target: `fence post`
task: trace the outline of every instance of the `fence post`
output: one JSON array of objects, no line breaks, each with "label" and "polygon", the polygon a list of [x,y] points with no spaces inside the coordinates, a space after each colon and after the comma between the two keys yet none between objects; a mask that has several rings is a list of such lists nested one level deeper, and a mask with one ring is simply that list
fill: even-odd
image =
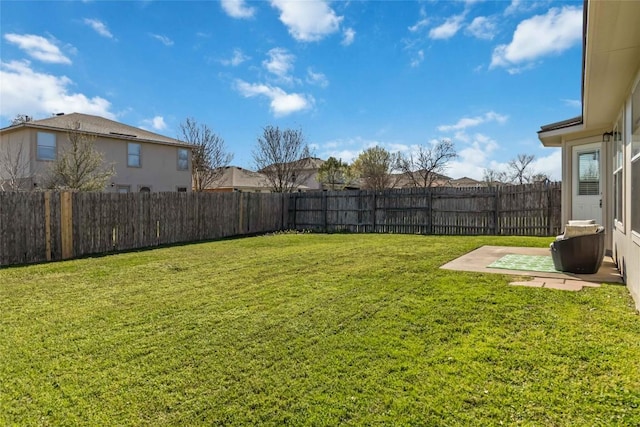
[{"label": "fence post", "polygon": [[66,191],[60,193],[61,201],[61,241],[62,259],[68,259],[73,257],[73,201],[71,192]]},{"label": "fence post", "polygon": [[373,194],[372,213],[373,232],[375,233],[376,231],[376,220],[377,200],[377,190],[374,190]]},{"label": "fence post", "polygon": [[238,234],[242,235],[243,231],[243,223],[244,225],[243,216],[243,210],[244,210],[242,193],[238,192],[238,203],[239,210],[238,217]]},{"label": "fence post", "polygon": [[51,261],[52,257],[51,250],[51,214],[50,199],[51,193],[48,191],[44,193],[45,211],[45,256],[47,261]]},{"label": "fence post", "polygon": [[428,198],[429,202],[428,211],[428,235],[433,235],[433,191],[430,187],[428,191],[429,196]]},{"label": "fence post", "polygon": [[293,229],[296,230],[297,230],[297,205],[298,193],[294,193],[293,196]]},{"label": "fence post", "polygon": [[281,224],[280,229],[285,231],[288,227],[289,213],[289,206],[287,193],[280,193],[281,203],[281,210],[282,208],[281,217]]},{"label": "fence post", "polygon": [[327,192],[323,190],[322,195],[322,200],[323,220],[323,232],[327,234]]},{"label": "fence post", "polygon": [[501,231],[499,223],[500,219],[499,211],[500,205],[500,199],[501,187],[497,186],[494,193],[495,194],[494,199],[494,235],[500,235]]},{"label": "fence post", "polygon": [[547,195],[547,222],[548,234],[549,236],[553,235],[552,226],[552,220],[551,218],[553,210],[552,208],[553,200],[552,193],[551,189],[549,185],[546,185],[545,188]]}]

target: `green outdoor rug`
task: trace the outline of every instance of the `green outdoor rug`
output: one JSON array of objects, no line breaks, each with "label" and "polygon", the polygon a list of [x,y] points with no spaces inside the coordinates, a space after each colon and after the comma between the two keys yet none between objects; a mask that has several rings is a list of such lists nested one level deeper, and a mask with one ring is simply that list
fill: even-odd
[{"label": "green outdoor rug", "polygon": [[487,267],[494,268],[516,270],[521,270],[542,272],[555,273],[559,272],[554,267],[551,256],[536,256],[526,255],[508,254],[497,260]]}]

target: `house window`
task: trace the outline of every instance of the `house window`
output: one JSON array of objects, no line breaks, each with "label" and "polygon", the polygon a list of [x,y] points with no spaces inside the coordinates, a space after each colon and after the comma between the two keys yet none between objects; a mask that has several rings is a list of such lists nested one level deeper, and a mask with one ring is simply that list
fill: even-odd
[{"label": "house window", "polygon": [[640,82],[636,87],[632,95],[632,121],[631,126],[632,130],[631,141],[631,194],[630,198],[631,208],[631,229],[640,233]]},{"label": "house window", "polygon": [[631,206],[631,225],[632,229],[638,233],[640,233],[640,155],[632,162],[631,169],[632,180],[631,185],[631,196],[630,200]]},{"label": "house window", "polygon": [[177,187],[177,192],[185,192],[186,194],[187,190],[187,187]]},{"label": "house window", "polygon": [[127,163],[129,167],[141,167],[141,145],[138,143],[128,143],[128,163]]},{"label": "house window", "polygon": [[578,195],[581,196],[600,195],[599,183],[600,181],[599,173],[600,175],[599,166],[599,153],[598,149],[593,151],[583,152],[578,155]]},{"label": "house window", "polygon": [[624,139],[623,116],[621,115],[613,130],[614,144],[613,185],[614,183],[614,219],[619,222],[623,223],[623,215],[624,181],[623,177],[624,151]]},{"label": "house window", "polygon": [[636,158],[636,156],[640,155],[640,81],[636,86],[636,87],[632,95],[632,121],[631,125],[632,129],[632,141],[631,148],[632,152],[631,154],[632,158]]},{"label": "house window", "polygon": [[142,193],[149,193],[151,192],[151,188],[148,186],[140,186],[139,188],[139,192]]},{"label": "house window", "polygon": [[130,192],[130,185],[117,185],[116,188],[117,193],[120,193],[125,194]]},{"label": "house window", "polygon": [[52,133],[41,132],[37,132],[37,160],[56,160],[56,135]]},{"label": "house window", "polygon": [[177,153],[178,156],[177,159],[178,170],[188,170],[188,150],[183,148],[178,148]]}]

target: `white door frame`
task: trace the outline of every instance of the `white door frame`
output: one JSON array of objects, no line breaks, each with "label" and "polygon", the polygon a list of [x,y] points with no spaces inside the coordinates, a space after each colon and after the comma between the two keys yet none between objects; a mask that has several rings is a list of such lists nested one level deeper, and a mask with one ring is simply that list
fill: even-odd
[{"label": "white door frame", "polygon": [[[595,219],[597,223],[602,224],[603,218],[602,204],[603,182],[603,161],[602,142],[578,145],[572,147],[572,192],[572,219]],[[579,195],[579,177],[580,169],[578,159],[580,154],[598,152],[598,175],[599,179],[597,193],[592,195]]]}]

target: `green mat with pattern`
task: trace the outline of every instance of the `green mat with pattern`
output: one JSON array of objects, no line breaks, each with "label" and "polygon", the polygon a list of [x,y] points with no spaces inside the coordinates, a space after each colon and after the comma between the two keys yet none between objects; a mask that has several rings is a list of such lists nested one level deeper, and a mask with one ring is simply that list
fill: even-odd
[{"label": "green mat with pattern", "polygon": [[559,271],[555,270],[551,256],[536,256],[526,255],[508,254],[497,260],[487,267],[494,268],[516,270],[521,270],[543,272],[556,273]]}]

